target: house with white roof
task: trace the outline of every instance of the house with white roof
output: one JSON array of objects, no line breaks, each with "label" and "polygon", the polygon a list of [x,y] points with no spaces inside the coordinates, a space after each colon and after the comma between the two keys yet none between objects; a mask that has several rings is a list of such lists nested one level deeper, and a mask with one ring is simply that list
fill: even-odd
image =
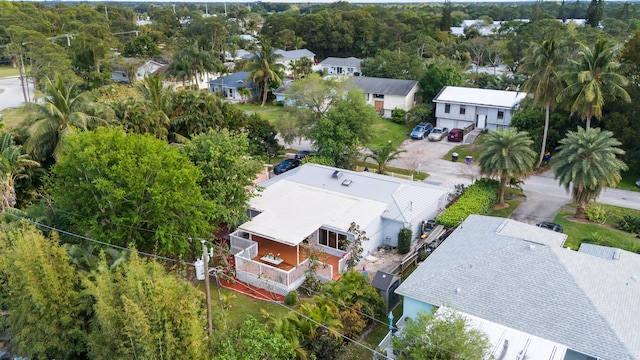
[{"label": "house with white roof", "polygon": [[327,75],[341,75],[360,76],[362,72],[361,68],[361,64],[362,60],[354,57],[342,58],[332,57],[328,57],[319,64],[320,69]]},{"label": "house with white roof", "polygon": [[[476,319],[471,324],[486,332],[491,340],[493,354],[496,358],[503,353],[514,355],[499,358],[571,360],[615,360],[640,359],[640,255],[623,250],[584,243],[577,252],[563,247],[566,235],[508,219],[476,215],[471,215],[397,288],[396,293],[404,297],[402,322],[414,317],[421,311],[434,312],[444,306]],[[482,323],[489,324],[492,329],[485,327]]]},{"label": "house with white roof", "polygon": [[384,245],[397,246],[397,235],[402,228],[410,228],[416,238],[422,221],[433,218],[446,204],[448,189],[433,185],[366,172],[357,172],[308,163],[262,183],[263,190],[251,200],[247,214],[251,218],[230,235],[230,247],[235,259],[235,272],[237,280],[284,295],[299,287],[305,280],[305,271],[310,263],[311,248],[320,250],[319,261],[324,265],[317,268],[317,275],[324,280],[338,279],[347,269],[347,262],[351,255],[351,247],[355,234],[350,229],[352,222],[365,231],[368,238],[362,245],[364,257]]},{"label": "house with white roof", "polygon": [[522,92],[447,86],[432,100],[436,104],[435,109],[437,125],[449,128],[463,128],[474,124],[476,128],[492,130],[509,127],[513,113],[517,110],[520,103],[528,94]]}]

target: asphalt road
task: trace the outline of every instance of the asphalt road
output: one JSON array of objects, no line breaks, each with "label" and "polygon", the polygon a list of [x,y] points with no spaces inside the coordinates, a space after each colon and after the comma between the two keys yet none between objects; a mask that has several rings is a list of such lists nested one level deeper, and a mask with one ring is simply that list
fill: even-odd
[{"label": "asphalt road", "polygon": [[[22,90],[21,83],[19,77],[8,77],[6,78],[0,78],[0,90],[2,91],[0,94],[0,110],[3,110],[9,108],[21,107],[24,103],[24,98]],[[30,83],[30,94],[33,99],[33,89]]]}]

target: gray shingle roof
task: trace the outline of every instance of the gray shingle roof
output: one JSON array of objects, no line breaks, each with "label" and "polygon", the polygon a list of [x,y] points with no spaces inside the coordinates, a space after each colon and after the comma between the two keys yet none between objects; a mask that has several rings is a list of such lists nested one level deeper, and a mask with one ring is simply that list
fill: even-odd
[{"label": "gray shingle roof", "polygon": [[377,289],[384,290],[388,290],[390,285],[399,278],[398,276],[378,270],[376,273],[373,280],[372,279],[371,285]]},{"label": "gray shingle roof", "polygon": [[291,50],[287,51],[283,50],[275,50],[276,53],[282,55],[282,57],[278,60],[293,60],[298,59],[304,57],[312,57],[316,55],[312,52],[306,49],[298,49],[296,50]]},{"label": "gray shingle roof", "polygon": [[328,57],[319,64],[322,66],[336,66],[347,67],[360,68],[362,60],[354,57],[342,58],[332,57]]},{"label": "gray shingle roof", "polygon": [[582,243],[578,251],[583,253],[602,258],[602,259],[609,260],[619,259],[621,253],[620,249],[604,246],[596,245],[594,244]]},{"label": "gray shingle roof", "polygon": [[546,242],[536,226],[519,224],[521,234],[532,233],[522,236],[536,241],[498,233],[504,229],[515,226],[513,220],[472,215],[395,291],[400,294],[437,306],[445,305],[469,314],[565,345],[574,350],[589,355],[611,360],[640,358],[640,333],[637,328],[640,321],[640,282],[629,274],[640,274],[640,256],[623,251],[619,261],[606,260],[560,247],[557,233],[545,230],[550,239]]},{"label": "gray shingle roof", "polygon": [[366,93],[374,94],[393,95],[398,95],[405,96],[417,85],[417,81],[380,78],[359,76],[352,79],[354,85],[361,89]]}]

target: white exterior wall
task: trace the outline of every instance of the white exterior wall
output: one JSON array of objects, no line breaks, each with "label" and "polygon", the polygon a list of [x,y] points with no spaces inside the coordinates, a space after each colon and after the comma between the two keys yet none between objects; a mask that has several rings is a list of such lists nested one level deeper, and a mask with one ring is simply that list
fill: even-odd
[{"label": "white exterior wall", "polygon": [[[463,128],[472,124],[477,124],[478,115],[486,115],[486,124],[485,128],[489,130],[494,130],[500,128],[509,127],[512,116],[512,109],[484,107],[472,105],[464,105],[453,103],[450,104],[450,113],[445,113],[446,104],[440,102],[436,104],[436,110],[437,126],[442,126],[450,128]],[[466,111],[464,115],[460,115],[459,111],[461,106],[465,106]],[[498,111],[503,111],[504,115],[503,119],[498,119]]]},{"label": "white exterior wall", "polygon": [[[328,75],[354,75],[354,73],[356,73],[361,74],[362,72],[360,67],[356,67],[336,66],[330,65],[326,66],[322,65],[322,71],[326,73]],[[338,72],[338,68],[342,68],[342,72]]]},{"label": "white exterior wall", "polygon": [[394,95],[390,95],[384,94],[384,99],[378,99],[374,98],[373,94],[367,93],[365,95],[367,102],[371,105],[375,107],[375,101],[383,101],[383,111],[382,118],[390,118],[394,109],[398,108],[403,110],[408,111],[415,105],[414,97],[417,90],[417,86],[412,89],[412,91],[406,96]]}]

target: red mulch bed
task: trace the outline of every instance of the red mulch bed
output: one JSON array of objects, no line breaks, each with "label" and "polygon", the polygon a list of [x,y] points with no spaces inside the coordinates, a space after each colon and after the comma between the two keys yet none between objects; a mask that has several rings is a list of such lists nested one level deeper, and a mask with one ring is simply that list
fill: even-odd
[{"label": "red mulch bed", "polygon": [[255,299],[266,301],[276,301],[280,303],[284,303],[284,296],[250,285],[237,280],[231,281],[221,280],[220,283],[222,287],[239,292],[247,296],[249,296]]}]

